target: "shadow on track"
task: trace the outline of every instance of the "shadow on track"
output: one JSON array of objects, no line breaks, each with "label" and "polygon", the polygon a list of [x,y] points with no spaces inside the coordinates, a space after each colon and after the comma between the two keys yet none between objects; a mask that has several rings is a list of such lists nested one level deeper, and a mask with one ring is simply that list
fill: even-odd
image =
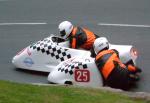
[{"label": "shadow on track", "polygon": [[41,76],[48,76],[49,73],[47,72],[35,71],[31,70],[27,70],[19,68],[15,68],[16,71],[19,72],[23,72],[29,74]]}]

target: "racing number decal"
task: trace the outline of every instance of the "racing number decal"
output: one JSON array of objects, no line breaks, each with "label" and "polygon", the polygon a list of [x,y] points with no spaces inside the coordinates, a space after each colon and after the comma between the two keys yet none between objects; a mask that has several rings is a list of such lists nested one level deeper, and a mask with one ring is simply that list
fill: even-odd
[{"label": "racing number decal", "polygon": [[87,70],[79,69],[75,69],[75,73],[74,78],[75,76],[75,81],[80,82],[89,82],[90,80],[90,72]]}]

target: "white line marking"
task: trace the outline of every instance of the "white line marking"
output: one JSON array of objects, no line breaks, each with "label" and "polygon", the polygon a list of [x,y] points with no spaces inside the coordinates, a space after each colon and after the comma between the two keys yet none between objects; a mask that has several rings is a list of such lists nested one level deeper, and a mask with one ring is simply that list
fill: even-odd
[{"label": "white line marking", "polygon": [[104,23],[100,23],[97,25],[104,26],[112,26],[125,27],[135,27],[148,28],[150,27],[150,25],[138,25],[126,24],[114,24]]},{"label": "white line marking", "polygon": [[43,25],[48,24],[44,22],[42,23],[0,23],[0,26],[4,26],[15,25]]},{"label": "white line marking", "polygon": [[1,2],[6,2],[7,1],[7,2],[11,0],[1,0],[0,1]]}]

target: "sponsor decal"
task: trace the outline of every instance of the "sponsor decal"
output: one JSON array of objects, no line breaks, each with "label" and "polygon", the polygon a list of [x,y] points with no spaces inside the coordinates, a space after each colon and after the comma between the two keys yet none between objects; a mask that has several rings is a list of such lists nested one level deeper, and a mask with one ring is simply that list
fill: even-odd
[{"label": "sponsor decal", "polygon": [[27,49],[27,53],[30,57],[31,53],[29,49],[28,47]]},{"label": "sponsor decal", "polygon": [[84,60],[90,62],[90,59],[86,59]]},{"label": "sponsor decal", "polygon": [[89,82],[90,80],[90,74],[89,70],[85,69],[87,70],[83,69],[75,69],[75,74],[74,75],[75,81],[80,82]]},{"label": "sponsor decal", "polygon": [[76,58],[72,58],[70,59],[69,59],[65,62],[62,64],[65,66],[67,66],[71,64],[72,63],[76,63],[72,61]]},{"label": "sponsor decal", "polygon": [[31,67],[34,63],[32,59],[28,57],[26,58],[25,58],[23,62],[26,66]]}]

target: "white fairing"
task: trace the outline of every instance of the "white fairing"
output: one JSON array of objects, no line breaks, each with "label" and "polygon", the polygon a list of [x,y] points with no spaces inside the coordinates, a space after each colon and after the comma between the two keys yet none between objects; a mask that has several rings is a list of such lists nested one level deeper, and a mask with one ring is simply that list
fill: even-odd
[{"label": "white fairing", "polygon": [[83,58],[85,59],[77,58],[73,58],[69,59],[59,64],[56,68],[56,69],[51,72],[48,77],[48,81],[53,83],[62,84],[66,84],[70,83],[74,85],[82,86],[95,87],[99,87],[103,85],[102,81],[102,77],[101,77],[100,73],[95,64],[94,58]]},{"label": "white fairing", "polygon": [[[129,62],[132,61],[134,65],[136,65],[137,54],[134,54],[132,53],[132,51],[134,48],[132,45],[115,45],[115,44],[111,44],[109,45],[110,48],[109,49],[116,49],[119,52],[119,55],[122,62],[125,63],[125,64]],[[137,53],[137,50],[136,53]],[[133,55],[132,54],[133,54]]]},{"label": "white fairing", "polygon": [[[94,59],[93,58],[89,56],[91,55],[90,51],[73,49],[69,48],[69,42],[67,41],[65,41],[59,37],[51,35],[51,36],[32,44],[21,51],[15,56],[13,57],[12,62],[17,68],[19,68],[31,70],[47,72],[51,72],[52,70],[56,68],[57,65],[66,60],[74,57],[81,58],[81,59],[88,58]],[[115,45],[111,44],[110,47],[111,49],[115,49],[119,51],[119,54],[121,59],[123,63],[128,63],[126,62],[133,61],[134,65],[136,62],[137,55],[131,55],[131,49],[134,48],[130,45]]]},{"label": "white fairing", "polygon": [[[13,57],[12,63],[18,68],[26,69],[31,70],[41,71],[46,72],[50,72],[61,62],[73,57],[79,57],[84,58],[85,56],[87,57],[89,56],[90,58],[90,53],[89,51],[73,49],[65,47],[68,45],[68,42],[63,42],[59,43],[53,42],[56,41],[51,39],[58,39],[58,37],[50,36],[31,45],[27,47],[17,54],[17,55]],[[63,44],[64,46],[64,47],[62,46]]]}]

